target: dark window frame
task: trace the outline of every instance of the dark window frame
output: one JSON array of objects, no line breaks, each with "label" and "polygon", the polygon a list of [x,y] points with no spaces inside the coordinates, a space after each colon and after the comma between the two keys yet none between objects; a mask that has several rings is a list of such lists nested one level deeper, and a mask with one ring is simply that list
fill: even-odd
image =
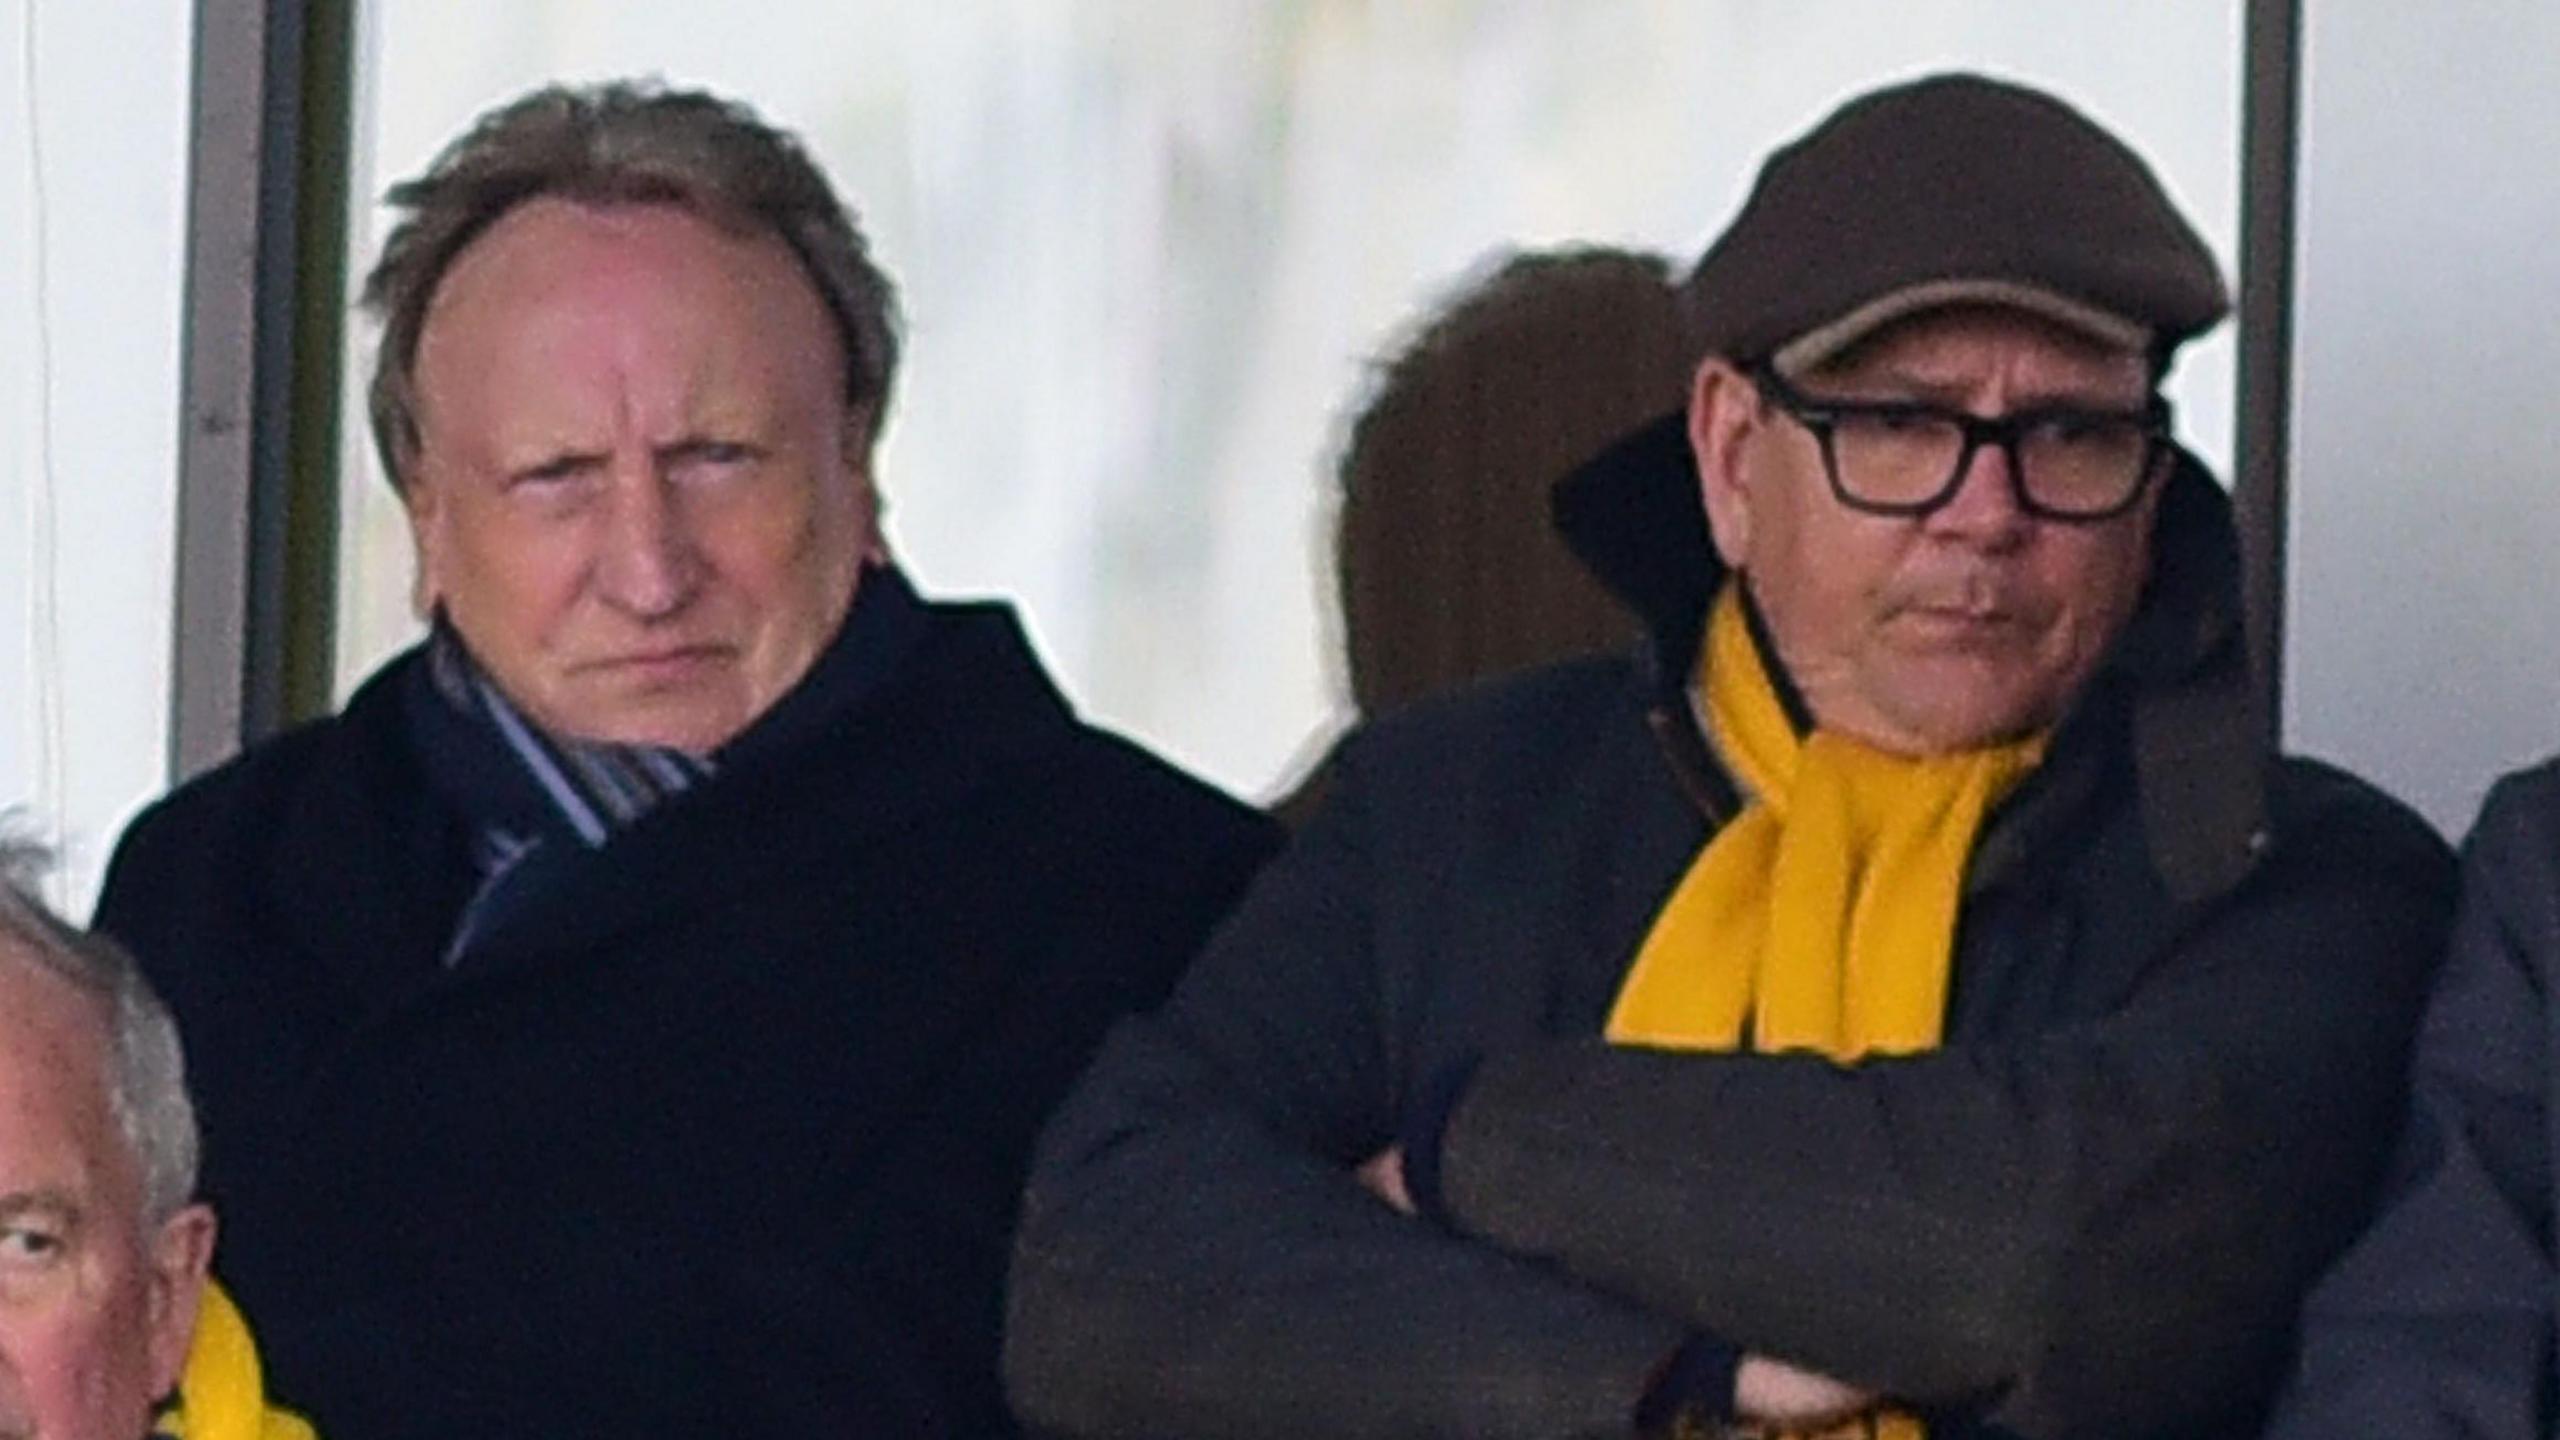
[{"label": "dark window frame", "polygon": [[354,0],[197,0],[194,28],[168,767],[183,780],[293,722],[328,709],[334,615],[339,358],[344,341],[345,227]]}]

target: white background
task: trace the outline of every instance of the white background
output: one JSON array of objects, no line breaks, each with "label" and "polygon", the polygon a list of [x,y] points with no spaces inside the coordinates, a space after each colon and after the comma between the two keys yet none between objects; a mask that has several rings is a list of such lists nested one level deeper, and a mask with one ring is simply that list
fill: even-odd
[{"label": "white background", "polygon": [[[1249,794],[1268,795],[1339,713],[1324,583],[1327,476],[1367,366],[1495,246],[1597,239],[1691,256],[1737,205],[1757,158],[1854,89],[1937,65],[1981,67],[2049,84],[2128,136],[2155,164],[2228,264],[2235,252],[2239,5],[1700,0],[1201,0],[774,0],[709,7],[581,0],[385,0],[360,25],[357,194],[411,171],[475,110],[541,78],[650,71],[736,90],[812,139],[906,291],[911,357],[881,468],[895,540],[929,590],[1018,596],[1069,689],[1088,709]],[[2560,47],[2560,14],[2530,0],[2428,9],[2342,0],[2310,8],[2288,719],[2296,744],[2349,760],[2458,831],[2490,773],[2560,744],[2560,612],[2551,604],[2560,515],[2545,479],[2559,438],[2559,188],[2536,165],[2556,127],[2545,71]],[[115,829],[164,777],[190,16],[187,0],[0,0],[0,804],[26,806],[69,856],[64,894],[83,905]],[[354,467],[341,684],[403,635],[406,550],[369,473]],[[2228,332],[2189,356],[2174,387],[2191,441],[2218,463],[2228,459]],[[367,209],[352,218],[359,271],[379,231]]]},{"label": "white background", "polygon": [[[695,8],[604,0],[383,0],[370,8],[357,194],[414,172],[477,111],[542,80],[654,73],[743,95],[813,143],[904,289],[911,345],[879,469],[893,540],[928,591],[1016,596],[1067,689],[1088,711],[1252,798],[1270,798],[1345,714],[1332,652],[1328,476],[1367,367],[1496,245],[1592,240],[1658,249],[1686,264],[1736,208],[1761,157],[1852,92],[1918,70],[1969,65],[2046,82],[2120,129],[2153,159],[2227,263],[2235,255],[2238,6],[2055,7],[2032,0],[1780,3],[1683,0],[1223,0],[1175,5],[1156,0],[763,0],[706,25]],[[405,607],[409,553],[396,507],[352,434],[341,690],[415,633]],[[2209,456],[2228,455],[2231,348],[2226,334],[2187,360],[2175,389],[2189,433]],[[351,252],[374,253],[382,217],[358,214]]]},{"label": "white background", "polygon": [[82,911],[123,817],[164,783],[169,683],[185,189],[192,7],[188,0],[0,0],[0,808],[21,807],[27,827],[62,854],[55,899]]},{"label": "white background", "polygon": [[2560,172],[2551,161],[2560,133],[2560,7],[2536,0],[2420,6],[2365,1],[2307,5],[2306,112],[2300,197],[2295,468],[2289,572],[2287,723],[2290,742],[2383,780],[2453,834],[2466,826],[2491,775],[2560,749],[2560,240]]}]

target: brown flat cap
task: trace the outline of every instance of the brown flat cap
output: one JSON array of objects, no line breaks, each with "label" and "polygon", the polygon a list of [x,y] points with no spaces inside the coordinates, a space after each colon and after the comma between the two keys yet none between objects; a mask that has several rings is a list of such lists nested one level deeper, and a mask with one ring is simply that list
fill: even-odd
[{"label": "brown flat cap", "polygon": [[1737,359],[1769,358],[1786,373],[1801,373],[1900,317],[1950,304],[1989,303],[2029,310],[2121,348],[2165,353],[2222,319],[2230,301],[2215,259],[2140,158],[2114,136],[2053,96],[1976,75],[1939,75],[1869,93],[1851,101],[1766,161],[1740,214],[1703,256],[1686,283],[1705,352]]}]

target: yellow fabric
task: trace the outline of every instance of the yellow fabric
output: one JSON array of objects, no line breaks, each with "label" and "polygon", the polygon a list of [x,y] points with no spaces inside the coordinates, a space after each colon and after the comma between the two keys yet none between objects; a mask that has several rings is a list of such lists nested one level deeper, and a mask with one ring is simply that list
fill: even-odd
[{"label": "yellow fabric", "polygon": [[[1665,903],[1620,990],[1605,1032],[1613,1043],[1698,1051],[1775,1051],[1811,1051],[1842,1061],[1931,1050],[1941,1038],[1961,885],[1985,813],[2041,761],[2045,737],[1944,756],[1904,758],[1821,729],[1799,738],[1769,677],[1734,584],[1713,605],[1699,664],[1703,707],[1714,744],[1748,797],[1745,807],[1702,851]],[[1890,1411],[1855,1422],[1882,1440],[1917,1440],[1925,1433],[1916,1418]]]},{"label": "yellow fabric", "polygon": [[153,1435],[171,1440],[317,1440],[313,1426],[298,1416],[266,1404],[261,1366],[245,1318],[217,1283],[207,1282],[199,1307],[196,1328],[180,1382],[177,1404],[157,1418]]}]

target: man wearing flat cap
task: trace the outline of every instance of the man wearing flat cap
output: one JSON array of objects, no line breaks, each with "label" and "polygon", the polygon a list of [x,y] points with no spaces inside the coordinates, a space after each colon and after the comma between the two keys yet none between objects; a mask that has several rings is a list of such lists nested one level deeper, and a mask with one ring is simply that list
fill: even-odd
[{"label": "man wearing flat cap", "polygon": [[897,359],[892,290],[841,200],[795,139],[716,95],[616,83],[541,89],[492,110],[390,199],[403,213],[366,288],[383,328],[371,400],[376,438],[412,525],[429,637],[360,687],[341,714],[278,738],[178,790],[131,826],[109,872],[99,921],[136,952],[186,1029],[207,1137],[206,1189],[225,1217],[225,1277],[259,1321],[272,1373],[333,1437],[990,1436],[1010,1433],[996,1373],[1001,1281],[1032,1138],[1114,1017],[1158,999],[1277,839],[1272,822],[1073,715],[1004,605],[935,602],[910,585],[879,533],[872,465]]},{"label": "man wearing flat cap", "polygon": [[1563,665],[1377,721],[1341,747],[1330,802],[1253,891],[1160,1013],[1122,1025],[1042,1143],[1016,1253],[1006,1361],[1016,1403],[1033,1420],[1084,1435],[1540,1437],[1718,1433],[2218,1437],[2251,1432],[2303,1287],[2360,1220],[2394,1125],[2406,1044],[2449,903],[2449,858],[2412,814],[2340,772],[2264,754],[2245,667],[2230,512],[2154,390],[2176,349],[2227,310],[2215,262],[2126,146],[2051,96],[1957,75],[1864,95],[1777,154],[1688,283],[1705,348],[1688,404],[1567,478],[1555,503],[1568,542],[1648,626],[1640,654]]}]

